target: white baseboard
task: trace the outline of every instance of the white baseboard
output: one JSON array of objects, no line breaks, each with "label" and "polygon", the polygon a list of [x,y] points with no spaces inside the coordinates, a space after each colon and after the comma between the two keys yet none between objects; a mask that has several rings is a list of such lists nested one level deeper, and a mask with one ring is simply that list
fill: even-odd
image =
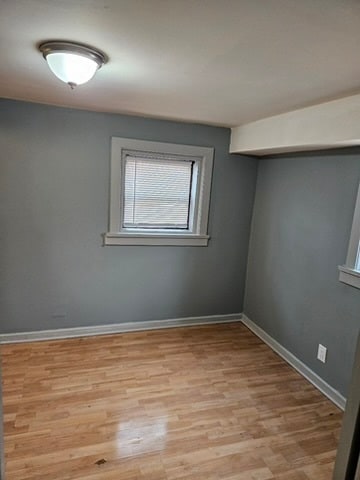
[{"label": "white baseboard", "polygon": [[341,409],[345,411],[346,398],[314,372],[300,360],[258,326],[244,314],[242,314],[242,323],[248,328],[274,351],[311,383],[319,390],[330,400]]},{"label": "white baseboard", "polygon": [[190,326],[226,323],[241,321],[241,313],[205,316],[179,318],[163,320],[123,323],[94,326],[76,327],[48,330],[4,334],[0,334],[0,344],[18,343],[40,341],[100,335],[149,330]]}]

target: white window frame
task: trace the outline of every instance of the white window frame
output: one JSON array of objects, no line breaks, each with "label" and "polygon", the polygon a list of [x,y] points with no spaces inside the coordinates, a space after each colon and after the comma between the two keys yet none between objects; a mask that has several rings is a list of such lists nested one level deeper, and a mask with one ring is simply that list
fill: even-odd
[{"label": "white window frame", "polygon": [[346,264],[338,267],[340,271],[339,280],[344,283],[360,289],[360,184],[359,186],[353,220],[347,256],[346,260]]},{"label": "white window frame", "polygon": [[[214,150],[214,148],[138,140],[118,137],[112,137],[111,143],[110,195],[109,231],[104,234],[104,245],[160,245],[207,246],[210,237],[207,233]],[[179,159],[183,158],[194,162],[194,175],[192,186],[190,209],[190,224],[188,230],[150,229],[127,228],[123,227],[125,167],[126,155],[133,156],[149,156]]]}]

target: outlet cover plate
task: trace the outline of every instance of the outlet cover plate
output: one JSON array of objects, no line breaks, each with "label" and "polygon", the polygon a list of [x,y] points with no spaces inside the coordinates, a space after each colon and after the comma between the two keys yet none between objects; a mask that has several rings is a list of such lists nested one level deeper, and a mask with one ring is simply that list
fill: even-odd
[{"label": "outlet cover plate", "polygon": [[326,363],[327,349],[326,347],[321,344],[319,344],[318,347],[317,359],[322,362],[325,363]]}]

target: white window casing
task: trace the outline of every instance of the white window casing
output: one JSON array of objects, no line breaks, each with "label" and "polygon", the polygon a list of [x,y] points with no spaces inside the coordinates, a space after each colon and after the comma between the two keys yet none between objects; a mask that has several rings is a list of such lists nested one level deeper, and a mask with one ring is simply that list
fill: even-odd
[{"label": "white window casing", "polygon": [[214,148],[156,142],[114,137],[111,144],[110,203],[109,230],[104,236],[104,245],[166,245],[207,246],[209,237],[207,232]]},{"label": "white window casing", "polygon": [[339,266],[340,273],[339,280],[342,282],[350,285],[357,288],[360,288],[360,185],[359,185],[352,226],[347,256],[345,265]]}]

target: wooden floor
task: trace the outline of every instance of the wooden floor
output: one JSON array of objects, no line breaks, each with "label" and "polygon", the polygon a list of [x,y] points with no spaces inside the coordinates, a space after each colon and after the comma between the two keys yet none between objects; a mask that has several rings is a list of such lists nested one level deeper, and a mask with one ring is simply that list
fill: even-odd
[{"label": "wooden floor", "polygon": [[3,346],[2,352],[4,389],[6,480],[146,480],[252,480],[330,480],[342,416],[337,408],[241,324],[183,328],[88,338]]}]

